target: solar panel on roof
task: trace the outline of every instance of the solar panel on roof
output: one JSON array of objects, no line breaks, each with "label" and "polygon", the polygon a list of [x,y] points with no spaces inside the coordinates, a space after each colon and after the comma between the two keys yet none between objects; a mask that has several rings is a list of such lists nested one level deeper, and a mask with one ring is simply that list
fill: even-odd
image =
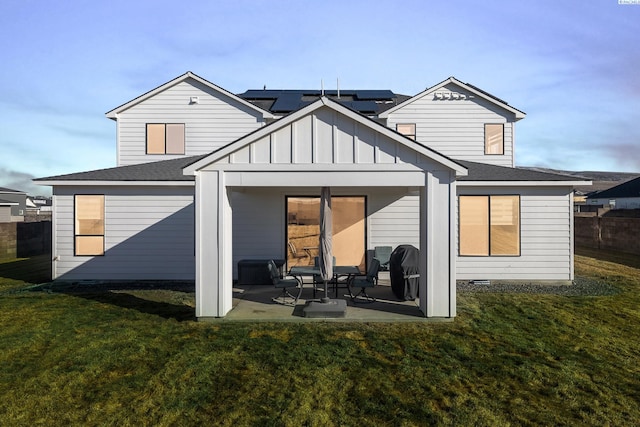
[{"label": "solar panel on roof", "polygon": [[273,99],[277,98],[282,94],[283,90],[248,90],[238,96],[247,99]]},{"label": "solar panel on roof", "polygon": [[279,96],[271,107],[271,111],[278,112],[290,112],[296,110],[301,106],[302,102],[302,94],[299,92],[292,93],[286,93]]},{"label": "solar panel on roof", "polygon": [[362,113],[367,112],[371,113],[376,112],[378,108],[377,104],[373,101],[338,101],[342,104],[352,109]]},{"label": "solar panel on roof", "polygon": [[376,100],[391,99],[395,97],[395,95],[392,91],[388,90],[355,90],[355,96],[360,100]]}]

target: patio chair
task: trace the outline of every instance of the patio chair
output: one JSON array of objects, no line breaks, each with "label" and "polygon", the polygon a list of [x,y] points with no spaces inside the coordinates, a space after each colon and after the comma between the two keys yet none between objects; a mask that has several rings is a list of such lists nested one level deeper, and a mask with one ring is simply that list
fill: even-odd
[{"label": "patio chair", "polygon": [[374,249],[374,256],[380,263],[380,270],[389,270],[389,264],[390,258],[393,250],[392,246],[376,246]]},{"label": "patio chair", "polygon": [[[306,253],[299,253],[294,243],[290,240],[288,242],[288,247],[291,254],[293,258],[297,260],[303,258],[305,258],[309,255]],[[297,266],[297,262],[296,260],[296,264]]]},{"label": "patio chair", "polygon": [[[299,282],[294,278],[280,278],[280,272],[273,260],[270,260],[267,265],[272,282],[276,289],[281,289],[281,293],[276,297],[272,298],[272,301],[280,304],[294,306],[298,299],[300,291],[296,297],[288,291],[292,288],[296,288],[299,286]],[[288,298],[293,301],[288,302]]]},{"label": "patio chair", "polygon": [[[370,262],[369,267],[367,270],[366,276],[355,276],[348,282],[349,292],[354,303],[358,301],[355,300],[360,296],[364,297],[366,302],[375,302],[375,299],[367,294],[367,288],[373,288],[377,283],[377,277],[380,266],[379,259],[373,258]],[[352,291],[352,287],[359,287],[362,289],[355,296]]]}]

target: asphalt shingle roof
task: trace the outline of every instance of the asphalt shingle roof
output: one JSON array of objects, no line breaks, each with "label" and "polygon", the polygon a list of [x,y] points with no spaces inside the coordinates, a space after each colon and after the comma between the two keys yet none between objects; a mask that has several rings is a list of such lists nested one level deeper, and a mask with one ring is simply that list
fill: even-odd
[{"label": "asphalt shingle roof", "polygon": [[184,176],[181,170],[186,166],[204,157],[204,156],[193,156],[182,158],[134,165],[130,165],[84,172],[67,174],[36,179],[35,181],[194,181],[194,176]]},{"label": "asphalt shingle roof", "polygon": [[[195,177],[183,175],[182,169],[208,155],[202,155],[142,164],[117,167],[36,179],[35,181],[193,181]],[[527,169],[505,167],[460,160],[454,160],[468,169],[469,175],[457,178],[461,181],[580,181],[577,177],[529,170]]]},{"label": "asphalt shingle roof", "polygon": [[458,181],[547,181],[552,182],[589,180],[578,178],[571,176],[537,171],[521,168],[514,168],[473,162],[460,160],[454,160],[458,163],[467,168],[469,172],[467,176],[458,177]]},{"label": "asphalt shingle roof", "polygon": [[4,187],[0,187],[0,192],[5,193],[24,193],[24,192],[16,190],[10,189]]},{"label": "asphalt shingle roof", "polygon": [[611,188],[590,195],[587,197],[591,199],[600,198],[612,198],[635,197],[640,197],[640,177],[628,181]]}]

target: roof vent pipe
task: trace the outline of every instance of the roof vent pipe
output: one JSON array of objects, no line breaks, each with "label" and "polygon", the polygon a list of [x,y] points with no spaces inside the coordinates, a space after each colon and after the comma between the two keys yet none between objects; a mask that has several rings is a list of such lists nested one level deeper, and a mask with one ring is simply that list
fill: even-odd
[{"label": "roof vent pipe", "polygon": [[324,88],[323,79],[321,79],[321,96],[325,97],[324,96]]},{"label": "roof vent pipe", "polygon": [[340,93],[339,78],[337,78],[337,98],[340,99]]}]

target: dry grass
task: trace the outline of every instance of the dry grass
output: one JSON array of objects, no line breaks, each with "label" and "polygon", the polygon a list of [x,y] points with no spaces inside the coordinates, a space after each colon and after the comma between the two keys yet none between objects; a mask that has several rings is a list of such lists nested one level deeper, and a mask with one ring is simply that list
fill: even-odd
[{"label": "dry grass", "polygon": [[15,280],[0,279],[0,324],[0,417],[3,425],[298,425],[637,425],[640,421],[640,343],[640,270],[636,267],[577,255],[576,272],[591,279],[605,281],[620,289],[618,295],[574,297],[550,295],[471,293],[459,295],[459,317],[450,324],[202,324],[193,321],[193,310],[178,294],[139,290],[129,292],[77,295],[34,291],[24,281],[18,291]]}]

